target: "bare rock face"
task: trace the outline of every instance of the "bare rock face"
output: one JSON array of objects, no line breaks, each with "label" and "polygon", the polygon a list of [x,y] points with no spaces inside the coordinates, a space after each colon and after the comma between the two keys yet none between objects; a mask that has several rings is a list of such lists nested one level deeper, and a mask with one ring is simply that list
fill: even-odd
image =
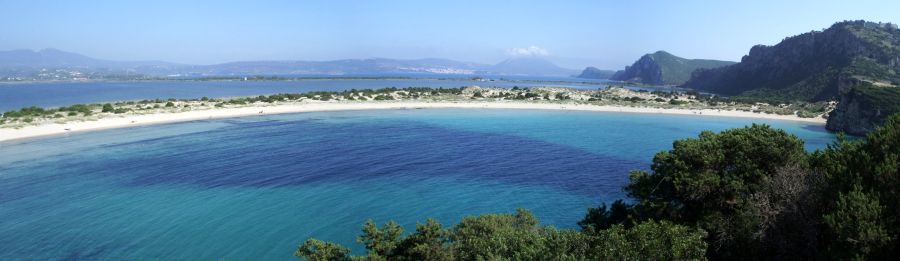
[{"label": "bare rock face", "polygon": [[630,66],[626,66],[625,70],[617,72],[611,79],[616,80],[638,82],[646,84],[660,85],[664,83],[662,77],[662,72],[660,67],[650,55],[645,55]]},{"label": "bare rock face", "polygon": [[842,131],[849,134],[856,135],[865,135],[884,123],[885,119],[891,115],[896,113],[900,113],[900,88],[876,86],[865,83],[861,83],[851,88],[847,93],[843,95],[837,107],[830,113],[826,128],[833,131]]},{"label": "bare rock face", "polygon": [[873,130],[882,123],[886,115],[882,115],[881,111],[877,109],[871,109],[858,97],[846,95],[839,101],[839,106],[829,114],[829,118],[826,124],[826,129],[833,131],[842,131],[848,134],[855,135],[864,135]]}]

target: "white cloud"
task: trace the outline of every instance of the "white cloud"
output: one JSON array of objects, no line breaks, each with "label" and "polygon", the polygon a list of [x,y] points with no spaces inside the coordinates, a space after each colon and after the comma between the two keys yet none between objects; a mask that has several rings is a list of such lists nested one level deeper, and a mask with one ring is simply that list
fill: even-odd
[{"label": "white cloud", "polygon": [[527,57],[548,56],[549,52],[545,49],[531,45],[533,46],[522,48],[513,48],[507,49],[507,54],[511,56],[520,57]]}]

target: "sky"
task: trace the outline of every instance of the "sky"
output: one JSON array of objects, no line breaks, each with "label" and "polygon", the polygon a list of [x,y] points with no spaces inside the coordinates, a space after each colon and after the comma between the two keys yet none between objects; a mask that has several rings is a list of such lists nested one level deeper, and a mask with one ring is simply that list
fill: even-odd
[{"label": "sky", "polygon": [[247,60],[324,60],[373,58],[377,57],[402,59],[437,58],[492,64],[514,57],[531,56],[544,57],[564,67],[577,69],[590,66],[606,69],[620,69],[646,53],[664,50],[682,57],[738,61],[755,44],[772,45],[789,36],[825,28],[838,21],[863,19],[873,21],[900,23],[900,1],[690,1],[527,1],[471,1],[465,0],[443,1],[184,1],[161,0],[147,1],[90,1],[0,0],[0,50],[54,48],[109,60],[158,60],[190,64],[208,64]]}]

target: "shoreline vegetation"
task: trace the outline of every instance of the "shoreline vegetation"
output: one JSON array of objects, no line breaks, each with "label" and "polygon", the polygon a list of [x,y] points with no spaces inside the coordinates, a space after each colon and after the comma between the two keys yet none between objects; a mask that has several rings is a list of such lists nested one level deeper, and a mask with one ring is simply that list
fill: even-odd
[{"label": "shoreline vegetation", "polygon": [[763,103],[752,103],[691,92],[636,91],[614,86],[596,90],[583,90],[551,87],[531,88],[503,88],[470,86],[457,88],[394,88],[351,90],[336,92],[313,92],[219,99],[202,98],[198,99],[162,99],[96,104],[83,104],[54,108],[30,107],[4,113],[0,119],[0,141],[4,141],[75,132],[189,121],[258,115],[327,111],[392,109],[460,108],[471,109],[531,109],[669,114],[757,118],[798,121],[821,125],[825,124],[825,116],[834,107],[834,103],[808,103],[772,105]]}]

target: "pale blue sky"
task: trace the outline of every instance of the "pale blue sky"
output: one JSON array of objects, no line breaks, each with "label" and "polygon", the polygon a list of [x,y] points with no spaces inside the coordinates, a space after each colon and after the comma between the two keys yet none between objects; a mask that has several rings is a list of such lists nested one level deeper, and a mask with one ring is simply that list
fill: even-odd
[{"label": "pale blue sky", "polygon": [[0,0],[0,50],[55,48],[104,59],[125,60],[162,60],[185,63],[206,64],[240,60],[321,60],[382,57],[408,59],[432,57],[493,64],[509,57],[513,48],[538,47],[548,59],[566,67],[575,68],[591,65],[603,68],[619,68],[630,63],[644,53],[666,50],[682,57],[738,60],[755,44],[774,44],[787,36],[825,28],[838,21],[859,19],[900,23],[900,1],[542,1],[189,1],[88,1]]}]

